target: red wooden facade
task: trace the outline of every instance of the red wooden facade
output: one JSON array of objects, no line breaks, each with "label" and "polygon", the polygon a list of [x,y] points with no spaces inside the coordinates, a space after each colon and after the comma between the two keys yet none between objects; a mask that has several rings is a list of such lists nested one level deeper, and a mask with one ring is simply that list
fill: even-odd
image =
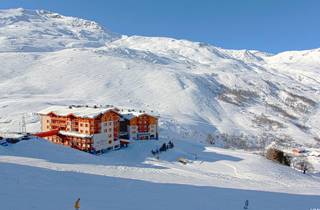
[{"label": "red wooden facade", "polygon": [[[111,145],[120,145],[119,138],[119,122],[120,116],[115,110],[109,110],[105,112],[92,117],[79,117],[72,113],[68,114],[64,116],[57,114],[53,111],[46,114],[40,113],[42,126],[42,132],[34,135],[39,137],[44,138],[56,144],[60,144],[81,150],[86,151],[90,151],[94,150],[94,144],[95,134],[105,133],[105,141]],[[102,128],[102,124],[111,123],[111,127],[106,125],[106,128]]]}]

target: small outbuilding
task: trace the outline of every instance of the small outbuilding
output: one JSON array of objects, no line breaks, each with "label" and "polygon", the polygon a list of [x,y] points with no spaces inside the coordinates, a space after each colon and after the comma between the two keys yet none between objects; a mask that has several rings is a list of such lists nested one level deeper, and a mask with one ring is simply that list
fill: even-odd
[{"label": "small outbuilding", "polygon": [[274,148],[270,147],[272,148],[268,148],[266,154],[266,158],[268,159],[279,163],[282,164],[289,166],[290,166],[290,157],[284,152],[278,149]]}]

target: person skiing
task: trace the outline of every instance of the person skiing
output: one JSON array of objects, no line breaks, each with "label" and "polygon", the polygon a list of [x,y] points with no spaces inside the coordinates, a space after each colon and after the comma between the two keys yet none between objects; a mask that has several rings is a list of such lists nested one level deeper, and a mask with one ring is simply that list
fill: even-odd
[{"label": "person skiing", "polygon": [[79,210],[80,208],[80,198],[78,198],[75,203],[74,206],[75,210]]},{"label": "person skiing", "polygon": [[244,209],[248,209],[249,204],[249,200],[246,200],[245,202]]},{"label": "person skiing", "polygon": [[154,157],[156,153],[152,148],[151,152]]}]

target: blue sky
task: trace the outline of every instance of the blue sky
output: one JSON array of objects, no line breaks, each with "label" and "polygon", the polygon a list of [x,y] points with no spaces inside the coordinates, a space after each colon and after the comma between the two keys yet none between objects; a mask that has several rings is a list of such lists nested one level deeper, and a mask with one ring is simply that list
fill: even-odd
[{"label": "blue sky", "polygon": [[80,17],[96,21],[115,32],[128,35],[161,36],[180,38],[209,43],[219,47],[237,49],[255,49],[274,53],[289,50],[296,50],[316,48],[320,48],[320,1],[315,0],[203,0],[101,0],[0,0],[0,9],[20,7],[31,9],[46,9],[66,15]]}]

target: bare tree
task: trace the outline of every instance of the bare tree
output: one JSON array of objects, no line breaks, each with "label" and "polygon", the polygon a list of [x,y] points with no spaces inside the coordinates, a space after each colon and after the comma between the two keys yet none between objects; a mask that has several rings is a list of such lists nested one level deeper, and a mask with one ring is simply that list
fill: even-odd
[{"label": "bare tree", "polygon": [[314,171],[314,167],[312,165],[306,158],[299,157],[292,159],[292,167],[303,172],[305,174],[306,172],[310,172],[309,173]]}]

